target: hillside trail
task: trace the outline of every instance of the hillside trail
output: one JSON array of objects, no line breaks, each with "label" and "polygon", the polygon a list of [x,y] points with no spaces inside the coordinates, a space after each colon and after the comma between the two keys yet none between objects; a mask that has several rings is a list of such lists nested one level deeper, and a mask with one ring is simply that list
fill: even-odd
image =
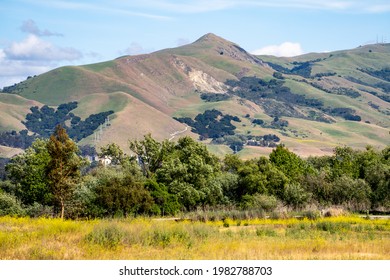
[{"label": "hillside trail", "polygon": [[178,131],[176,131],[170,134],[171,137],[170,137],[168,141],[170,141],[174,139],[177,135],[184,133],[188,130],[188,126],[186,126],[184,130]]}]

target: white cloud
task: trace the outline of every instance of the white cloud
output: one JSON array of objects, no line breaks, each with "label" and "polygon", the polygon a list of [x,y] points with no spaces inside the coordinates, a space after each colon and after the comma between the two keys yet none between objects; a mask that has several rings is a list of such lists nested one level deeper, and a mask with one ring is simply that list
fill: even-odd
[{"label": "white cloud", "polygon": [[27,78],[25,77],[41,74],[61,65],[64,61],[74,61],[82,58],[83,54],[79,51],[73,48],[58,47],[48,41],[43,40],[36,35],[30,33],[25,39],[19,42],[14,42],[3,49],[0,49],[0,88],[11,85]]},{"label": "white cloud", "polygon": [[299,43],[287,42],[285,42],[279,45],[273,45],[267,46],[253,51],[250,53],[257,55],[271,55],[279,57],[291,57],[300,55],[304,53],[303,49]]},{"label": "white cloud", "polygon": [[176,41],[176,46],[179,46],[177,47],[181,46],[186,45],[190,43],[190,40],[187,38],[178,38]]},{"label": "white cloud", "polygon": [[19,29],[23,32],[36,35],[37,36],[63,36],[63,34],[50,31],[46,29],[42,31],[32,19],[27,19],[29,20],[24,21]]},{"label": "white cloud", "polygon": [[9,60],[6,56],[4,50],[0,49],[0,88],[3,88],[5,86],[9,86],[26,79],[29,76],[40,74],[46,72],[56,66],[49,64],[43,65],[42,63],[35,61],[25,61]]},{"label": "white cloud", "polygon": [[12,43],[9,47],[4,50],[6,57],[11,60],[39,61],[64,61],[62,60],[70,61],[80,59],[82,56],[81,52],[73,48],[68,48],[58,47],[47,41],[45,41],[36,36],[37,35],[30,34],[26,39],[20,42],[16,42]]},{"label": "white cloud", "polygon": [[122,55],[136,55],[149,53],[153,51],[154,50],[149,49],[145,49],[143,46],[136,42],[131,42],[130,46],[127,48],[119,52],[121,56]]}]

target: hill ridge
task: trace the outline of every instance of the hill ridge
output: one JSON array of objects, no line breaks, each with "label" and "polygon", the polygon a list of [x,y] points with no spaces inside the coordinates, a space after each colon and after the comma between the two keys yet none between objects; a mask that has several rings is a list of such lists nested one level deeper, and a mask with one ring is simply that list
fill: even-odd
[{"label": "hill ridge", "polygon": [[[148,54],[133,56],[124,56],[108,61],[85,65],[61,67],[29,79],[6,89],[6,94],[16,94],[23,99],[2,99],[2,106],[12,108],[19,101],[18,116],[5,109],[1,114],[7,125],[0,121],[0,131],[23,128],[20,114],[29,111],[29,104],[44,104],[55,106],[72,101],[80,101],[80,107],[90,114],[113,110],[113,119],[120,116],[120,123],[114,123],[107,141],[118,141],[124,146],[128,139],[142,137],[145,132],[153,132],[158,139],[169,138],[169,133],[183,130],[183,124],[174,118],[189,118],[193,120],[208,110],[216,109],[223,115],[235,116],[241,122],[234,122],[234,135],[213,140],[209,149],[226,152],[231,141],[246,141],[268,135],[275,135],[286,145],[304,154],[306,150],[313,154],[319,154],[330,151],[338,144],[361,148],[368,144],[379,147],[389,144],[388,131],[390,124],[390,82],[387,70],[390,63],[390,44],[363,46],[356,49],[317,54],[313,53],[291,58],[282,58],[252,55],[238,45],[212,33],[207,33],[192,43],[175,48],[161,50]],[[240,153],[245,157],[269,152],[271,148],[250,146],[243,142],[245,148]],[[200,137],[189,130],[185,134],[196,138]],[[90,139],[83,139],[83,143],[93,144]],[[148,117],[144,120],[136,114],[143,114]],[[122,127],[115,132],[115,125]],[[142,129],[138,127],[142,120]],[[111,98],[103,98],[106,94]]]}]

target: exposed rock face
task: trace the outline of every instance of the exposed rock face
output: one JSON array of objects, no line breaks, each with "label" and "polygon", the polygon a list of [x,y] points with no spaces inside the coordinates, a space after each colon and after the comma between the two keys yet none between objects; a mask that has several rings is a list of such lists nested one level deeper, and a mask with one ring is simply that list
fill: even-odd
[{"label": "exposed rock face", "polygon": [[188,75],[194,86],[197,90],[202,92],[219,93],[225,93],[227,90],[227,86],[206,73],[200,70],[193,70],[188,73]]},{"label": "exposed rock face", "polygon": [[183,61],[177,57],[174,57],[174,63],[175,67],[186,74],[193,85],[195,89],[201,92],[218,93],[227,93],[228,87],[224,83],[220,82],[213,77],[207,73],[203,71],[195,69],[189,66]]}]

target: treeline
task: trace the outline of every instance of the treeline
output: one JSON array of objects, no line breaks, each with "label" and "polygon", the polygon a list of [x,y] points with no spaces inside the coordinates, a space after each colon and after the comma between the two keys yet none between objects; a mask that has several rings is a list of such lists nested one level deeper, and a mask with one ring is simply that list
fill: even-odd
[{"label": "treeline", "polygon": [[76,101],[59,105],[56,109],[45,105],[40,108],[37,105],[30,108],[31,112],[26,115],[26,120],[21,122],[26,126],[27,130],[15,131],[10,131],[0,132],[0,145],[17,148],[25,149],[31,146],[33,141],[38,138],[49,138],[54,131],[56,126],[59,125],[63,126],[67,131],[70,138],[77,142],[93,134],[95,130],[99,128],[100,125],[105,124],[108,116],[114,113],[114,111],[101,112],[97,114],[92,114],[83,120],[78,116],[74,115],[71,111],[77,108],[78,104]]},{"label": "treeline", "polygon": [[175,119],[192,127],[191,131],[195,133],[199,134],[202,140],[210,138],[214,139],[222,137],[226,135],[234,135],[234,130],[237,128],[230,121],[241,122],[241,120],[236,116],[232,116],[228,114],[224,115],[223,113],[215,109],[211,110],[207,110],[203,113],[197,115],[194,120],[188,117],[182,118],[175,118]]},{"label": "treeline", "polygon": [[[26,121],[22,122],[26,127],[29,130],[39,135],[44,138],[49,138],[58,124],[60,124],[67,129],[68,134],[73,140],[78,141],[92,134],[100,125],[105,123],[106,117],[114,113],[113,111],[108,111],[90,115],[84,121],[78,116],[74,115],[71,111],[77,108],[78,103],[75,101],[59,105],[56,110],[46,105],[39,108],[36,106],[30,108],[31,113],[26,114]],[[66,125],[67,121],[71,124]]]},{"label": "treeline", "polygon": [[35,135],[28,135],[28,130],[22,130],[18,132],[14,130],[12,131],[8,131],[0,132],[0,145],[12,147],[17,148],[25,149],[31,146],[33,142],[38,137]]},{"label": "treeline", "polygon": [[[332,156],[311,157],[307,159],[301,158],[283,146],[277,146],[269,156],[250,160],[242,160],[236,155],[227,155],[221,160],[207,150],[206,146],[188,137],[180,138],[176,143],[168,141],[159,142],[147,134],[142,141],[129,141],[129,147],[134,155],[128,156],[114,143],[101,148],[99,156],[111,158],[111,165],[93,167],[77,154],[77,150],[70,139],[61,130],[57,130],[49,140],[36,140],[31,147],[21,154],[13,158],[6,166],[6,180],[1,181],[0,206],[0,215],[54,216],[63,215],[68,218],[118,217],[133,215],[172,215],[197,209],[227,207],[234,209],[271,211],[280,206],[296,209],[303,209],[309,205],[321,208],[334,205],[341,206],[352,211],[366,211],[372,209],[390,209],[390,146],[380,151],[368,147],[363,151],[354,150],[348,147],[337,147]],[[65,163],[71,176],[63,177],[65,173],[57,169],[59,163]]]}]

